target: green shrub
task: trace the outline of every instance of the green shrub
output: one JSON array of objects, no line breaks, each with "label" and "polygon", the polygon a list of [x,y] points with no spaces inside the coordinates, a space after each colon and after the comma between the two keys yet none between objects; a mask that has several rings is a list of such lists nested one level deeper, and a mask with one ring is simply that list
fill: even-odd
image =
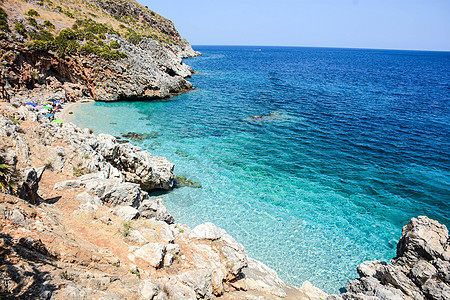
[{"label": "green shrub", "polygon": [[38,29],[40,29],[40,26],[34,18],[30,17],[27,18],[27,19],[30,25]]},{"label": "green shrub", "polygon": [[50,29],[55,29],[55,25],[49,21],[47,20],[44,21],[44,26]]},{"label": "green shrub", "polygon": [[10,32],[10,31],[7,20],[7,15],[3,8],[0,7],[0,30],[6,32]]},{"label": "green shrub", "polygon": [[79,177],[83,175],[84,175],[84,170],[82,168],[78,168],[74,166],[73,169],[73,174],[75,177]]},{"label": "green shrub", "polygon": [[24,37],[27,37],[27,32],[24,24],[20,23],[16,23],[14,26],[14,28],[18,33]]},{"label": "green shrub", "polygon": [[70,18],[75,18],[75,17],[71,12],[65,11],[64,10],[64,14]]},{"label": "green shrub", "polygon": [[125,238],[126,237],[128,236],[130,232],[131,226],[130,222],[126,222],[128,223],[124,223],[122,224],[123,228],[122,234]]},{"label": "green shrub", "polygon": [[31,9],[25,14],[29,16],[34,16],[39,17],[40,15],[36,10],[32,9]]},{"label": "green shrub", "polygon": [[53,41],[54,39],[53,35],[49,32],[45,30],[41,30],[38,32],[33,32],[29,33],[30,37],[34,40],[45,41]]},{"label": "green shrub", "polygon": [[136,33],[134,33],[130,34],[127,38],[127,41],[131,43],[136,45],[137,44],[142,40],[142,36],[141,36]]},{"label": "green shrub", "polygon": [[17,181],[18,175],[16,171],[7,164],[5,158],[2,156],[0,156],[0,191],[7,192],[11,194],[15,185]]},{"label": "green shrub", "polygon": [[119,43],[116,41],[112,41],[110,42],[110,46],[112,49],[116,49],[120,48],[120,43]]},{"label": "green shrub", "polygon": [[35,71],[33,71],[32,74],[31,74],[34,80],[38,80],[39,78],[39,74]]}]

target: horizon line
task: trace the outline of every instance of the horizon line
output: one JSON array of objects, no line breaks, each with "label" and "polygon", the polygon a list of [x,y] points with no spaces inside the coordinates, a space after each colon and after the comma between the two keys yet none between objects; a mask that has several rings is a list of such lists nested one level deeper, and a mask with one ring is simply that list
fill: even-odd
[{"label": "horizon line", "polygon": [[412,49],[390,48],[380,48],[358,47],[351,47],[329,46],[305,46],[283,45],[252,45],[234,44],[236,45],[230,44],[193,44],[190,46],[221,46],[228,47],[226,46],[233,47],[275,47],[298,48],[319,48],[342,49],[365,50],[380,50],[403,51],[407,51],[430,52],[450,52],[450,50],[441,50],[419,49]]}]

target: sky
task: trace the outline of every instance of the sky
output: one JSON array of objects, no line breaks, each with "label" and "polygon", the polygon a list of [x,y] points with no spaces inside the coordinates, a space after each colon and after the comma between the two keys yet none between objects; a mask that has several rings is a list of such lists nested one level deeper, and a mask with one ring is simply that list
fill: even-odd
[{"label": "sky", "polygon": [[450,51],[450,0],[276,0],[229,0],[225,1],[207,0],[136,0],[159,14],[173,21],[179,33],[193,45],[241,45],[330,47],[388,49],[433,50]]}]

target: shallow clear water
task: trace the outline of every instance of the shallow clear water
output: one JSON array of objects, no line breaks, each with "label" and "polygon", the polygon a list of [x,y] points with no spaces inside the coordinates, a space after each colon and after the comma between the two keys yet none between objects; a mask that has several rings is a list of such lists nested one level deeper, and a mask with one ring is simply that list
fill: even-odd
[{"label": "shallow clear water", "polygon": [[[349,279],[356,278],[356,266],[366,260],[387,260],[393,257],[401,229],[412,216],[426,215],[450,226],[450,53],[340,49],[266,47],[203,47],[194,47],[204,55],[187,61],[198,72],[190,80],[198,89],[166,101],[150,102],[90,103],[79,107],[75,118],[76,124],[116,136],[131,131],[141,133],[157,132],[154,137],[137,143],[154,155],[165,156],[176,164],[175,172],[201,184],[202,188],[181,188],[164,195],[165,203],[178,222],[193,226],[210,221],[223,228],[246,247],[248,254],[275,269],[281,278],[290,284],[300,286],[306,279],[327,292],[337,293]],[[251,118],[256,115],[263,115],[263,119]]]}]

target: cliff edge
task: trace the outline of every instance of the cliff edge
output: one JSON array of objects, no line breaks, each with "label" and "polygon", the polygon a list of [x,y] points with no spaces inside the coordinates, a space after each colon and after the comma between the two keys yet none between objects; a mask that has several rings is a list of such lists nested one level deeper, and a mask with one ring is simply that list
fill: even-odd
[{"label": "cliff edge", "polygon": [[48,97],[64,97],[66,93],[102,101],[130,100],[164,98],[191,89],[192,85],[186,80],[194,72],[190,67],[183,63],[182,59],[199,55],[186,40],[182,39],[172,22],[132,0],[106,1],[77,1],[73,0],[38,1],[4,0],[0,3],[0,21],[1,71],[0,77],[1,98],[14,101],[30,98],[41,99]]}]

